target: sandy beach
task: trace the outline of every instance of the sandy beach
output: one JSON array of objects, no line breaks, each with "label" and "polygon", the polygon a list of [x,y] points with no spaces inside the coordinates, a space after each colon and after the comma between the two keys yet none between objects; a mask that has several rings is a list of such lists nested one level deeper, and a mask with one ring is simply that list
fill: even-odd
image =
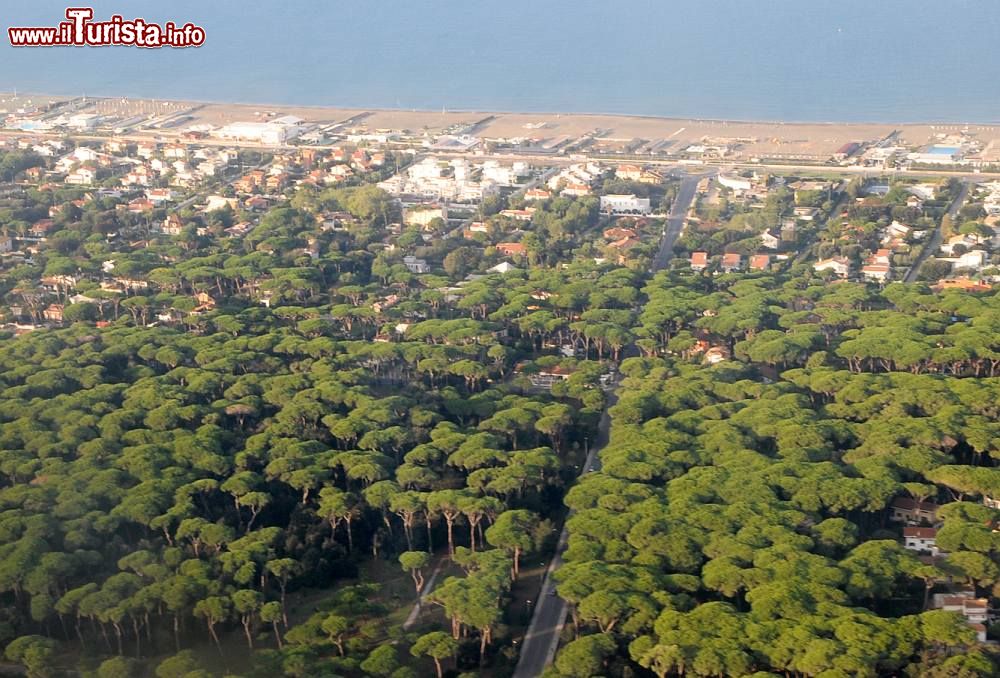
[{"label": "sandy beach", "polygon": [[[542,147],[589,138],[590,148],[610,152],[657,149],[668,153],[697,144],[709,146],[739,146],[736,158],[762,157],[809,161],[826,160],[850,142],[879,142],[895,132],[892,144],[915,147],[964,136],[973,138],[983,146],[982,159],[991,162],[1000,161],[1000,125],[838,123],[703,120],[603,114],[517,113],[509,112],[402,110],[291,106],[260,104],[197,102],[160,100],[91,98],[84,108],[125,117],[151,111],[184,112],[184,123],[170,130],[156,129],[155,134],[168,137],[197,124],[217,127],[239,121],[265,120],[278,116],[294,116],[320,126],[339,125],[338,129],[359,132],[395,131],[412,135],[471,134],[487,140],[518,140]],[[19,94],[15,101],[10,93],[0,95],[0,109],[9,112],[29,101],[36,105],[69,99],[42,95]]]}]

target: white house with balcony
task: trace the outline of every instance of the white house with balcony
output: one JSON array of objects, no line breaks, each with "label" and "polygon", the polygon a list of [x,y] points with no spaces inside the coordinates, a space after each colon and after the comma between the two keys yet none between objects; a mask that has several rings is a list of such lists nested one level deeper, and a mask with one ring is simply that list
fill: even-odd
[{"label": "white house with balcony", "polygon": [[611,214],[626,214],[637,215],[635,214],[647,215],[652,212],[650,198],[639,198],[635,194],[621,195],[614,195],[605,195],[600,197],[600,209],[602,213]]}]

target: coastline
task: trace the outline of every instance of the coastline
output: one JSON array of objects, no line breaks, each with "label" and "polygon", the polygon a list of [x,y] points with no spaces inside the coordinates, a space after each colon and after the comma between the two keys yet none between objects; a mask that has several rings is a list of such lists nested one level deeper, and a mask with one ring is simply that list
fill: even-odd
[{"label": "coastline", "polygon": [[[270,110],[310,110],[318,112],[347,112],[351,111],[393,114],[398,113],[433,115],[441,113],[480,116],[496,115],[618,118],[679,123],[692,122],[711,124],[811,126],[847,127],[862,126],[890,126],[903,127],[926,126],[940,127],[969,126],[1000,126],[1000,118],[993,120],[944,120],[940,119],[914,120],[822,120],[739,117],[707,117],[604,111],[574,111],[509,109],[445,108],[440,111],[429,108],[414,108],[387,106],[358,106],[335,104],[288,103],[259,101],[213,100],[190,98],[136,96],[121,94],[54,93],[18,92],[18,98],[38,97],[59,100],[70,100],[85,96],[89,99],[111,101],[121,99],[137,102],[142,101],[168,103],[177,105],[248,108],[264,108]],[[14,92],[0,90],[0,99],[12,97]]]},{"label": "coastline", "polygon": [[[131,124],[129,136],[175,138],[194,125],[209,130],[239,122],[260,121],[279,116],[293,116],[318,129],[360,134],[393,132],[421,140],[463,134],[544,153],[588,151],[613,156],[677,157],[692,147],[706,146],[717,160],[825,163],[849,145],[891,145],[916,149],[943,142],[962,145],[967,142],[979,149],[982,165],[1000,165],[1000,123],[898,123],[826,122],[684,118],[628,114],[401,109],[315,106],[115,97],[65,97],[49,94],[19,93],[17,101],[73,102],[73,112],[93,112],[111,121],[145,117],[147,122]],[[175,125],[150,125],[152,119],[176,118]],[[13,93],[0,93],[0,99],[9,100]],[[17,104],[11,101],[5,107],[14,110]]]}]

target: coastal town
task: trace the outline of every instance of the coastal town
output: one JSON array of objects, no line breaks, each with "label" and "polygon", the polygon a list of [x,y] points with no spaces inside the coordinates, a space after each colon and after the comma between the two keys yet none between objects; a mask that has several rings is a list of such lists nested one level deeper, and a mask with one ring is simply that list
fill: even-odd
[{"label": "coastal town", "polygon": [[[213,126],[203,108],[173,103],[57,100],[44,103],[19,97],[6,112],[4,146],[17,163],[5,175],[7,201],[23,203],[22,217],[5,222],[0,248],[4,270],[32,264],[54,232],[86,213],[113,210],[113,224],[103,232],[107,252],[124,248],[134,254],[155,238],[246,237],[264,214],[303,187],[318,191],[372,184],[399,207],[399,222],[388,224],[383,251],[400,253],[407,270],[420,275],[441,267],[449,246],[430,264],[413,246],[452,241],[495,259],[498,272],[542,259],[533,230],[550,218],[554,201],[561,212],[575,204],[591,213],[586,224],[592,260],[645,266],[660,243],[665,218],[684,176],[698,183],[673,252],[672,266],[709,274],[774,271],[807,261],[823,276],[883,285],[896,280],[928,280],[935,289],[985,290],[1000,279],[1000,180],[967,172],[992,168],[993,139],[969,129],[933,133],[930,146],[906,146],[898,129],[877,140],[850,143],[817,154],[793,153],[762,157],[757,137],[703,137],[681,144],[644,139],[617,146],[593,129],[578,137],[548,134],[549,123],[524,124],[525,137],[492,136],[491,127],[509,128],[508,116],[471,117],[442,113],[453,122],[443,129],[381,128],[373,125],[409,119],[405,113],[360,113],[326,124],[272,111],[254,111],[252,119]],[[49,263],[34,292],[7,306],[7,318],[20,332],[42,323],[62,322],[66,305],[98,302],[77,288],[99,291],[102,311],[109,294],[125,297],[157,287],[110,258],[94,263],[91,271]],[[356,221],[349,213],[333,210],[320,215],[318,232],[350,228]],[[808,171],[760,163],[780,159],[818,163]],[[178,308],[155,308],[160,320],[180,319]],[[906,168],[935,168],[938,177],[907,174]],[[29,188],[46,198],[34,201],[14,198]],[[212,304],[204,291],[190,313]],[[320,255],[314,238],[304,252],[314,258]],[[414,227],[421,235],[415,243],[403,234]],[[269,301],[267,290],[253,290],[260,303]],[[870,169],[863,174],[842,174],[850,167]],[[967,174],[948,176],[957,167]]]},{"label": "coastal town", "polygon": [[882,675],[913,666],[913,675],[989,675],[1000,662],[1000,479],[996,401],[1000,360],[1000,129],[989,126],[794,125],[591,116],[298,109],[114,99],[21,96],[0,105],[0,440],[0,528],[0,593],[9,603],[5,656],[44,677],[54,666],[130,676],[454,676],[479,672],[520,678],[657,675]]}]

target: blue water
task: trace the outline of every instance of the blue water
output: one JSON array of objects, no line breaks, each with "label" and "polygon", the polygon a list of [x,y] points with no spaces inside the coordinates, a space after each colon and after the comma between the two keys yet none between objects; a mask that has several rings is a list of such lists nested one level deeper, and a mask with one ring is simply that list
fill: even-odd
[{"label": "blue water", "polygon": [[[4,36],[0,50],[0,89],[54,93],[369,107],[630,113],[667,116],[753,119],[875,121],[1000,121],[1000,51],[995,46],[1000,27],[1000,4],[994,0],[624,0],[379,0],[364,3],[339,0],[236,1],[232,0],[92,0],[98,19],[115,13],[158,21],[194,22],[207,28],[206,46],[187,50],[143,50],[132,48],[10,48]],[[3,25],[56,25],[67,4],[50,0],[3,0]]]}]

